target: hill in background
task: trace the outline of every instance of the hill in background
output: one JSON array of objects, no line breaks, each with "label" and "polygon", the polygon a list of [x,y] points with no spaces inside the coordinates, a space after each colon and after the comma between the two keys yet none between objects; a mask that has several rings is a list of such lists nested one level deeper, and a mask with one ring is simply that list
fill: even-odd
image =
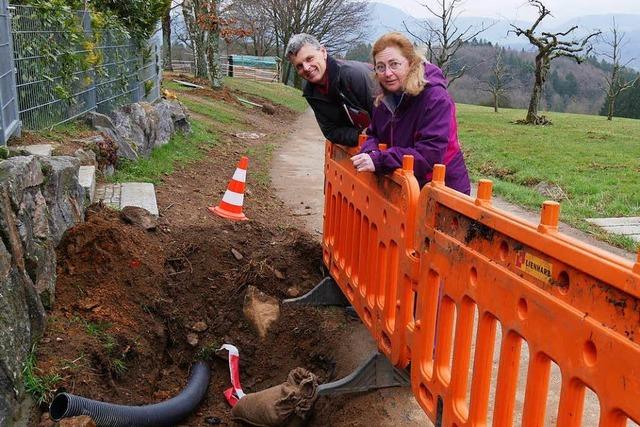
[{"label": "hill in background", "polygon": [[[595,30],[601,30],[607,36],[613,24],[614,17],[620,33],[625,33],[625,44],[622,50],[622,58],[628,60],[632,58],[637,60],[628,65],[640,71],[640,14],[604,14],[583,16],[558,23],[550,22],[548,26],[544,20],[539,27],[544,31],[555,32],[565,31],[577,24],[576,36],[587,34]],[[530,50],[531,46],[524,38],[516,36],[510,32],[512,24],[521,28],[528,28],[532,22],[524,21],[516,21],[484,17],[458,17],[455,22],[456,26],[462,30],[470,27],[479,29],[486,28],[479,37],[494,44],[519,50],[523,49]],[[425,36],[425,19],[416,18],[395,7],[373,1],[371,5],[371,25],[367,42],[373,42],[380,36],[389,31],[397,31],[406,32],[403,22],[412,33]],[[601,40],[594,44],[594,49],[597,55],[607,50],[607,45]],[[430,21],[436,25],[435,20]]]},{"label": "hill in background", "polygon": [[[503,59],[510,77],[508,93],[501,101],[501,107],[527,108],[533,83],[534,51],[529,43],[509,32],[512,24],[526,29],[531,23],[524,21],[512,22],[487,18],[459,17],[455,22],[459,29],[489,27],[485,31],[457,52],[456,67],[467,66],[466,74],[451,85],[450,90],[457,102],[481,105],[491,105],[491,94],[483,90],[490,79],[496,49],[504,48]],[[559,58],[553,61],[541,103],[541,109],[570,113],[599,114],[604,104],[605,98],[604,86],[606,77],[611,69],[611,65],[602,60],[602,56],[594,56],[580,65],[566,58]],[[424,20],[419,20],[394,7],[379,3],[371,3],[371,25],[367,42],[354,47],[346,57],[370,62],[370,44],[383,34],[390,31],[410,32],[424,36]],[[614,15],[619,31],[625,33],[626,46],[622,53],[623,61],[637,56],[638,60],[630,64],[640,68],[640,15]],[[543,28],[553,32],[565,31],[573,25],[578,25],[583,34],[599,27],[607,35],[612,24],[612,15],[599,15],[576,18],[558,25]],[[639,87],[621,95],[619,105],[632,104],[633,92],[640,91],[640,84]],[[606,50],[601,40],[595,47],[595,53]],[[620,114],[628,117],[640,117],[640,111],[633,113]],[[629,77],[634,70],[628,69]]]}]

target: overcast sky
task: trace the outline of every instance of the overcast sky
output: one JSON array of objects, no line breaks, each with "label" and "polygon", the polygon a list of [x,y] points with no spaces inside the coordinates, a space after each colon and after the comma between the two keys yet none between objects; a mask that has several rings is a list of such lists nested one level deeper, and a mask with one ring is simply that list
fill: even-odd
[{"label": "overcast sky", "polygon": [[[558,22],[564,21],[578,16],[591,15],[600,15],[617,13],[634,14],[640,14],[640,0],[543,0],[543,4],[547,7]],[[537,16],[536,9],[525,0],[465,0],[459,8],[462,16],[477,16],[493,18],[529,20]],[[401,9],[411,15],[418,17],[428,16],[428,11],[421,4],[427,3],[431,6],[437,6],[440,0],[371,0],[378,2],[388,4]]]}]

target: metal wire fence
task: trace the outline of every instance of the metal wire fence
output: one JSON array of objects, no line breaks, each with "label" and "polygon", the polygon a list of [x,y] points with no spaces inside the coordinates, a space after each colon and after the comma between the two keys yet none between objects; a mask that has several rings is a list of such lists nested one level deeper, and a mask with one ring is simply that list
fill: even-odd
[{"label": "metal wire fence", "polygon": [[[90,111],[109,112],[121,105],[142,100],[153,101],[159,97],[161,35],[156,34],[145,46],[139,47],[126,33],[117,28],[94,28],[90,13],[85,11],[70,11],[68,19],[74,19],[81,24],[82,32],[74,34],[58,20],[44,20],[34,7],[10,6],[17,93],[20,119],[24,128],[37,130],[66,122]],[[65,46],[67,49],[56,49],[55,46]]]}]

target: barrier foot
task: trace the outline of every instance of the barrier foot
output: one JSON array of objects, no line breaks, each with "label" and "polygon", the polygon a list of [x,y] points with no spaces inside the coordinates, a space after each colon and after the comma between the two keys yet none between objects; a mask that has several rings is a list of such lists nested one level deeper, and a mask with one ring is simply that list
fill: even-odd
[{"label": "barrier foot", "polygon": [[296,298],[286,299],[281,302],[284,304],[308,305],[321,306],[340,306],[345,307],[350,305],[349,301],[345,297],[336,282],[329,275],[320,281],[315,287],[304,295]]},{"label": "barrier foot", "polygon": [[393,366],[383,354],[376,352],[366,361],[353,372],[347,376],[339,380],[329,383],[318,385],[318,395],[337,395],[361,392],[389,387],[402,387],[410,385],[409,373],[405,370],[399,369]]}]

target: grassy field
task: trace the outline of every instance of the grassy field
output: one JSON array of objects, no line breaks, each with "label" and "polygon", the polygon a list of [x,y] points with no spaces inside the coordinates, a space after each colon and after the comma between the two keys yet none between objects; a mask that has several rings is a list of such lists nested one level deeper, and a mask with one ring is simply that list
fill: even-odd
[{"label": "grassy field", "polygon": [[491,179],[494,183],[494,193],[509,201],[535,211],[539,210],[543,201],[549,199],[536,190],[536,186],[548,184],[556,188],[556,193],[567,197],[561,201],[561,220],[585,231],[595,234],[599,238],[633,251],[635,244],[631,239],[609,235],[586,222],[584,218],[627,216],[640,216],[640,120],[616,118],[607,122],[606,117],[557,113],[547,113],[554,125],[546,126],[533,126],[519,125],[514,122],[525,117],[525,110],[504,109],[495,114],[492,108],[458,104],[459,131],[468,166],[474,181],[483,178]]},{"label": "grassy field", "polygon": [[276,104],[283,105],[295,111],[300,112],[305,111],[308,106],[306,100],[301,96],[301,92],[297,89],[278,83],[265,83],[251,80],[228,78],[224,78],[224,84],[231,89],[235,89],[249,94],[259,96],[268,100]]}]

